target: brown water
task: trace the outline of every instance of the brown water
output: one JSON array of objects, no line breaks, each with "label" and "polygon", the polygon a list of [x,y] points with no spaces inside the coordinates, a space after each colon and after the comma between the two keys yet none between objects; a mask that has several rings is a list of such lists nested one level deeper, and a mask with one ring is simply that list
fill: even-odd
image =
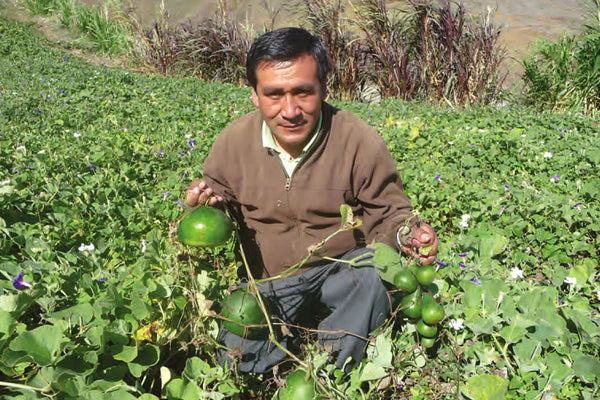
[{"label": "brown water", "polygon": [[[510,72],[508,82],[514,82],[520,71],[518,64],[513,58],[519,59],[528,54],[538,38],[554,39],[565,33],[575,33],[580,31],[585,21],[588,0],[462,0],[467,12],[476,15],[485,14],[488,6],[491,10],[491,21],[503,29],[499,40],[507,49],[509,57],[504,67]],[[217,9],[218,0],[164,0],[164,4],[174,22],[193,21],[211,14]],[[239,17],[256,27],[261,27],[269,14],[264,5],[266,0],[250,0],[246,1],[230,0],[228,2]],[[269,0],[272,9],[278,10],[277,26],[286,25],[298,25],[302,23],[290,8],[300,1]],[[144,21],[151,22],[160,4],[160,0],[131,0]],[[389,9],[407,4],[407,1],[387,1]],[[82,0],[87,3],[104,3],[104,0]]]}]

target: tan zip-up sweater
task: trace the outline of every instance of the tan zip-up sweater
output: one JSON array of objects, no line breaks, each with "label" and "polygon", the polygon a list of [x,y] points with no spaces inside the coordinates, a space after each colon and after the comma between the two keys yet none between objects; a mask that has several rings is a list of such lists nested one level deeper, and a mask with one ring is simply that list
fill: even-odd
[{"label": "tan zip-up sweater", "polygon": [[[273,150],[263,147],[261,137],[262,118],[258,110],[245,115],[228,126],[215,141],[204,165],[204,178],[213,190],[224,197],[240,226],[240,236],[243,248],[255,278],[274,276],[307,257],[309,246],[317,244],[340,227],[340,204],[345,203],[351,206],[355,217],[361,218],[364,224],[355,230],[339,234],[329,241],[321,252],[324,256],[337,257],[356,247],[364,246],[374,241],[381,241],[397,248],[395,236],[397,229],[412,213],[410,201],[402,190],[402,184],[394,161],[381,136],[371,127],[352,113],[338,109],[324,102],[322,125],[315,142],[288,179],[281,162]],[[322,259],[314,257],[304,267],[309,267],[323,263]]]}]

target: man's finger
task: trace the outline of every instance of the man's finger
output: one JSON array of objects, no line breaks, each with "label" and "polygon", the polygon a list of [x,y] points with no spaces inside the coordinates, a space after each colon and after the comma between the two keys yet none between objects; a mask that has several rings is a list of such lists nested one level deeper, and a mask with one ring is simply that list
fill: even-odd
[{"label": "man's finger", "polygon": [[197,204],[199,195],[200,195],[200,190],[198,186],[194,186],[193,188],[189,188],[186,192],[186,203],[191,207],[195,206]]}]

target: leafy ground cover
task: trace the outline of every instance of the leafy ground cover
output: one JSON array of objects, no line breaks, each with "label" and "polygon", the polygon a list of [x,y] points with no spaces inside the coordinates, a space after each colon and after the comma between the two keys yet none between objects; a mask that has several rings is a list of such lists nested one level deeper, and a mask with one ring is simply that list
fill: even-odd
[{"label": "leafy ground cover", "polygon": [[[0,18],[0,393],[4,398],[119,399],[270,398],[277,389],[280,377],[238,376],[218,366],[216,358],[219,304],[236,278],[232,243],[213,250],[190,249],[176,240],[176,223],[183,213],[183,193],[190,180],[202,175],[202,162],[215,137],[229,122],[252,108],[248,90],[229,85],[137,74],[104,66],[94,66],[64,52],[52,50],[26,26]],[[309,342],[302,356],[313,368],[321,395],[331,398],[595,399],[600,393],[600,285],[597,281],[600,221],[600,144],[598,120],[572,114],[559,114],[506,106],[458,110],[390,100],[378,104],[336,103],[357,112],[379,130],[396,159],[408,194],[422,217],[436,228],[441,241],[435,295],[447,313],[433,348],[421,348],[413,324],[401,317],[375,336],[364,363],[348,374],[335,369]]]}]

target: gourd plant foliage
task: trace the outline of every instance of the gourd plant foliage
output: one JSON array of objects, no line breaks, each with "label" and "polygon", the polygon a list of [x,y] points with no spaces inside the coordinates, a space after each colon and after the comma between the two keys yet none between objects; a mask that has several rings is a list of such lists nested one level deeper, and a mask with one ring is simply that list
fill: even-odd
[{"label": "gourd plant foliage", "polygon": [[[175,222],[183,215],[184,191],[191,179],[201,177],[203,161],[215,137],[233,119],[252,109],[248,90],[220,84],[137,74],[87,63],[67,53],[50,49],[26,26],[0,18],[0,393],[7,398],[201,398],[230,398],[245,395],[267,398],[277,391],[273,380],[233,374],[217,364],[218,306],[237,279],[233,241],[214,249],[187,248],[177,241]],[[360,115],[380,132],[397,162],[406,191],[422,219],[433,225],[440,239],[436,277],[429,291],[444,308],[446,318],[439,323],[434,347],[421,347],[415,325],[401,314],[373,337],[365,360],[348,374],[336,369],[315,345],[307,343],[301,360],[318,378],[318,391],[334,398],[389,398],[394,395],[456,398],[459,393],[472,398],[535,398],[550,392],[561,398],[596,398],[599,393],[598,249],[600,180],[597,175],[600,150],[598,120],[573,115],[533,112],[517,105],[457,110],[389,100],[378,104],[335,103]]]}]

